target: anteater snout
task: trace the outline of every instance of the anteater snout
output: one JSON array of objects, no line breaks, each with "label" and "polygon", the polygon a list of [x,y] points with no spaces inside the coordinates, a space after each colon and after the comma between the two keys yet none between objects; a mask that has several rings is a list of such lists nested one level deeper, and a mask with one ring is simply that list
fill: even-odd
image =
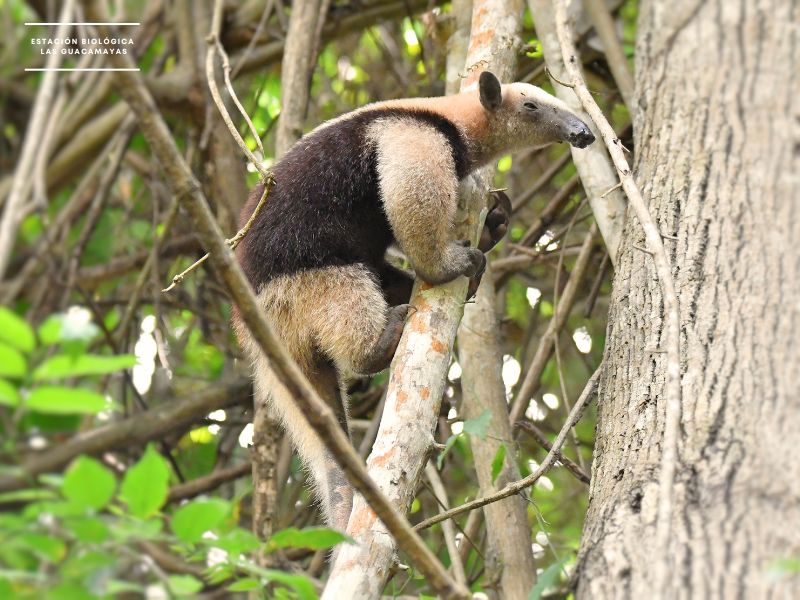
[{"label": "anteater snout", "polygon": [[580,148],[584,148],[591,144],[595,141],[595,137],[589,128],[584,124],[580,122],[580,126],[574,128],[567,136],[567,141],[573,146]]}]

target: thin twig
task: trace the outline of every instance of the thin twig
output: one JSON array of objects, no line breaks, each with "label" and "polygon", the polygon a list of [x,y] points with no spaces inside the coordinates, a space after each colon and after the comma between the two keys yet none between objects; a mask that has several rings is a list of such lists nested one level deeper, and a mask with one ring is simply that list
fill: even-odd
[{"label": "thin twig", "polygon": [[604,198],[611,193],[616,190],[623,186],[621,182],[619,182],[604,192],[598,197],[603,198]]},{"label": "thin twig", "polygon": [[[46,66],[48,72],[44,73],[44,77],[34,105],[33,112],[27,129],[20,156],[15,170],[10,192],[0,222],[0,280],[4,276],[10,260],[19,225],[20,211],[26,201],[31,189],[31,178],[35,164],[37,154],[53,101],[59,75],[55,70],[59,65],[63,56],[60,50],[63,44],[56,44],[53,53],[48,56]],[[64,40],[71,26],[69,24],[74,7],[74,0],[67,0],[63,5],[59,18],[59,24],[53,37],[57,40]]]},{"label": "thin twig", "polygon": [[581,73],[569,21],[566,0],[554,0],[556,28],[566,69],[573,83],[573,88],[585,110],[595,123],[607,147],[629,202],[642,226],[661,286],[666,325],[666,367],[667,375],[665,387],[665,421],[661,470],[659,478],[659,499],[656,526],[656,542],[659,554],[655,570],[654,589],[663,594],[668,577],[671,558],[668,551],[671,534],[672,504],[672,493],[677,463],[677,451],[681,413],[680,346],[679,329],[680,325],[678,301],[671,269],[661,235],[635,182],[623,151],[622,146],[613,129],[587,89]]},{"label": "thin twig", "polygon": [[597,224],[593,223],[584,240],[579,254],[563,292],[562,299],[539,343],[538,347],[514,400],[510,412],[510,420],[512,424],[523,416],[530,402],[531,397],[539,387],[541,376],[553,350],[555,337],[564,325],[576,299],[580,283],[587,271],[591,255],[594,248],[596,234],[598,230]]},{"label": "thin twig", "polygon": [[249,462],[244,462],[233,466],[216,470],[202,477],[188,481],[170,488],[168,498],[168,502],[174,502],[194,497],[215,489],[221,485],[228,482],[244,476],[251,472],[252,467]]},{"label": "thin twig", "polygon": [[[515,423],[515,426],[522,429],[532,437],[537,443],[548,451],[552,450],[553,446],[547,439],[541,430],[533,423],[527,419],[521,419]],[[561,451],[557,451],[556,458],[562,465],[580,481],[586,484],[590,484],[590,477],[582,467],[563,454]]]},{"label": "thin twig", "polygon": [[[466,586],[467,582],[462,562],[455,541],[455,530],[452,523],[448,519],[442,526],[445,542],[450,557],[452,570],[457,581]],[[428,461],[425,468],[425,474],[430,484],[430,490],[432,495],[443,511],[449,510],[446,489],[433,462]]]},{"label": "thin twig", "polygon": [[576,402],[546,457],[534,472],[522,479],[507,485],[499,491],[484,497],[471,501],[423,521],[415,526],[415,530],[422,530],[442,521],[452,518],[458,515],[484,506],[511,496],[533,485],[550,470],[571,428],[576,424],[596,390],[602,366],[602,364],[589,379],[580,397]]},{"label": "thin twig", "polygon": [[[218,88],[214,72],[214,55],[218,49],[218,40],[222,19],[222,2],[217,0],[214,5],[211,30],[206,40],[208,46],[206,54],[206,77],[212,98],[218,109],[223,120],[240,148],[260,174],[265,183],[272,178],[271,174],[247,146],[238,131],[226,109]],[[260,139],[256,132],[255,137],[260,147]],[[242,105],[236,100],[237,108]],[[263,158],[263,147],[262,149],[262,160]],[[229,93],[233,90],[229,88]]]},{"label": "thin twig", "polygon": [[[266,202],[270,191],[274,183],[274,179],[269,178],[265,184],[263,192],[253,212],[246,223],[237,233],[234,237],[225,240],[231,250],[235,249],[251,228]],[[174,277],[170,285],[161,292],[169,292],[183,281],[186,276],[205,262],[209,257],[211,253],[207,253],[183,271]]]}]

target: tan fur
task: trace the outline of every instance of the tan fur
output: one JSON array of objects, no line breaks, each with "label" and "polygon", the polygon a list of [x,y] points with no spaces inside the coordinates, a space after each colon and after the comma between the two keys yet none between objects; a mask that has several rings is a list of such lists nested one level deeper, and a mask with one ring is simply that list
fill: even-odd
[{"label": "tan fur", "polygon": [[[323,268],[280,277],[266,284],[258,297],[265,314],[291,355],[305,373],[319,394],[339,415],[345,429],[347,417],[346,391],[338,388],[337,377],[361,372],[385,327],[387,305],[377,281],[367,269],[359,265]],[[237,333],[246,355],[253,367],[256,403],[270,402],[291,438],[315,484],[328,523],[343,530],[346,526],[352,494],[342,472],[332,459],[316,434],[307,424],[288,392],[271,370],[263,354],[246,329],[239,324]],[[326,356],[336,365],[335,370],[325,363]]]},{"label": "tan fur", "polygon": [[443,116],[453,122],[463,133],[471,155],[473,166],[480,166],[488,163],[503,154],[523,148],[534,148],[562,141],[561,133],[554,128],[552,122],[536,123],[519,116],[525,114],[521,104],[527,100],[535,101],[547,115],[552,111],[573,114],[563,102],[537,86],[517,82],[502,85],[503,103],[494,113],[488,113],[481,104],[477,87],[471,88],[458,94],[442,97],[416,98],[383,101],[366,105],[350,113],[324,123],[316,129],[327,127],[365,111],[383,108],[403,108],[427,110]]},{"label": "tan fur", "polygon": [[412,119],[388,118],[377,120],[370,128],[369,135],[376,145],[379,182],[385,211],[397,241],[418,274],[428,281],[445,280],[449,274],[463,267],[462,248],[454,248],[452,244],[452,228],[457,206],[458,181],[455,174],[455,164],[446,138],[433,128]]}]

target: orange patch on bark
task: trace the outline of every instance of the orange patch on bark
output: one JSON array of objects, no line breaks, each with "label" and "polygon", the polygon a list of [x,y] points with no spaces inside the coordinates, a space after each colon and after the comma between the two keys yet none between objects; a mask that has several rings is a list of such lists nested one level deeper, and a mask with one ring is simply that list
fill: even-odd
[{"label": "orange patch on bark", "polygon": [[427,400],[430,395],[430,390],[428,387],[424,387],[420,389],[420,395],[422,399]]},{"label": "orange patch on bark", "polygon": [[374,466],[383,467],[392,457],[396,451],[396,447],[394,447],[384,454],[376,457],[370,461],[370,466]]},{"label": "orange patch on bark", "polygon": [[408,399],[408,394],[400,389],[397,394],[396,404],[395,405],[396,409],[401,408],[405,404]]},{"label": "orange patch on bark", "polygon": [[475,48],[487,46],[490,41],[495,37],[495,30],[490,28],[490,29],[485,30],[471,36],[470,45],[470,51],[474,50]]},{"label": "orange patch on bark", "polygon": [[357,513],[354,518],[351,527],[348,528],[348,534],[355,536],[359,535],[374,524],[377,519],[375,512],[370,507],[365,507]]},{"label": "orange patch on bark", "polygon": [[419,333],[425,333],[429,330],[425,319],[419,319],[412,319],[410,324],[412,331]]},{"label": "orange patch on bark", "polygon": [[436,338],[433,338],[431,342],[431,350],[434,352],[440,353],[442,354],[447,352],[447,345],[442,342]]}]

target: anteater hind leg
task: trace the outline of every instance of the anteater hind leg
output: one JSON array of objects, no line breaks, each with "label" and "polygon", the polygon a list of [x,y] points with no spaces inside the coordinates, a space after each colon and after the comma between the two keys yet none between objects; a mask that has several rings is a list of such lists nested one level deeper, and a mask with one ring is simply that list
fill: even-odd
[{"label": "anteater hind leg", "polygon": [[[353,503],[353,491],[343,471],[333,458],[328,450],[324,449],[320,461],[322,469],[314,465],[312,475],[317,481],[320,492],[323,512],[327,523],[333,528],[345,532]],[[349,436],[349,432],[347,408],[339,382],[335,366],[328,359],[320,359],[309,374],[309,379],[319,395],[333,410],[345,434]]]},{"label": "anteater hind leg", "polygon": [[325,304],[315,317],[317,329],[317,342],[319,349],[333,360],[340,372],[347,374],[370,374],[378,372],[388,367],[401,337],[410,306],[405,304],[389,308],[376,275],[365,267],[360,265],[339,268],[326,283],[327,298]]},{"label": "anteater hind leg", "polygon": [[[322,441],[300,411],[288,391],[270,369],[268,362],[262,355],[256,353],[253,357],[256,402],[270,402],[281,420],[313,482],[326,523],[337,530],[345,531],[352,504],[352,492],[342,471],[332,458]],[[337,378],[336,369],[330,361],[324,360],[305,366],[304,371],[318,394],[334,411],[343,429],[347,433],[347,416]]]}]

